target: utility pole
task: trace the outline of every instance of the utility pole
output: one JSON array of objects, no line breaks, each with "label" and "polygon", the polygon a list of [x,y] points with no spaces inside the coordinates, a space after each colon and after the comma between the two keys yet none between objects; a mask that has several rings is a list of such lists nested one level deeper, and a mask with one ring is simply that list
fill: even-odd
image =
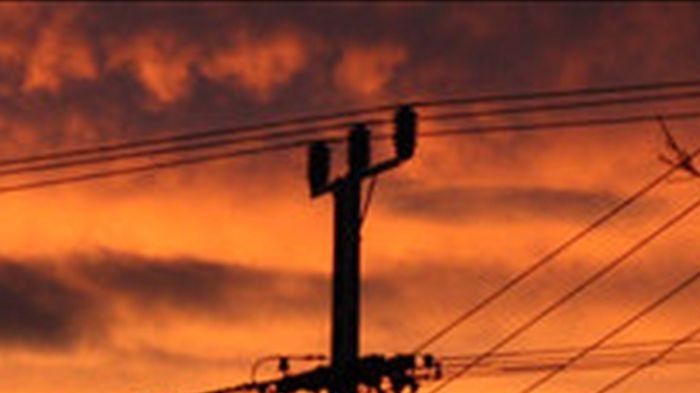
[{"label": "utility pole", "polygon": [[325,141],[314,142],[309,149],[308,177],[312,198],[331,192],[334,199],[334,243],[331,359],[332,380],[330,393],[356,393],[358,380],[360,308],[360,235],[363,180],[394,168],[413,156],[415,148],[417,113],[409,106],[402,106],[396,111],[394,141],[396,157],[371,166],[371,134],[365,124],[355,124],[348,135],[347,144],[348,172],[330,183],[328,179],[330,171],[330,151]]}]

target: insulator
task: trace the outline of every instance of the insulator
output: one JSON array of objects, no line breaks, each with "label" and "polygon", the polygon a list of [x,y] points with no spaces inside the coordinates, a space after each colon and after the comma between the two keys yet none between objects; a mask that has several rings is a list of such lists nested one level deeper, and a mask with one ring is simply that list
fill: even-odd
[{"label": "insulator", "polygon": [[325,141],[317,141],[310,144],[309,151],[307,173],[311,194],[314,195],[321,191],[327,185],[330,172],[330,150]]},{"label": "insulator", "polygon": [[402,160],[406,160],[412,157],[415,151],[416,143],[417,119],[417,115],[411,106],[403,105],[398,108],[394,119],[395,131],[393,137],[397,157]]},{"label": "insulator", "polygon": [[365,169],[369,166],[371,157],[370,142],[370,132],[364,124],[356,124],[351,131],[348,142],[348,162],[351,173],[358,173]]}]

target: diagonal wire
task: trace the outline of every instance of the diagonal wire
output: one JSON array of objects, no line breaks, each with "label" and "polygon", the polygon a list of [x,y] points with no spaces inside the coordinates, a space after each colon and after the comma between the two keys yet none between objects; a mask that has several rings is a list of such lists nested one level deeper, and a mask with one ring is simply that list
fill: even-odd
[{"label": "diagonal wire", "polygon": [[688,216],[700,207],[700,197],[688,206],[672,217],[646,236],[641,239],[616,258],[611,261],[593,274],[589,276],[578,285],[543,309],[530,319],[521,325],[450,377],[432,389],[430,393],[435,393],[443,389],[470,370],[494,354],[503,347],[519,337],[535,325],[598,281],[606,276],[638,252]]},{"label": "diagonal wire", "polygon": [[595,392],[598,393],[607,393],[631,378],[635,376],[640,372],[647,368],[652,366],[660,362],[679,347],[690,341],[694,340],[696,337],[700,336],[700,327],[698,327],[678,340],[674,342],[653,357],[648,359],[644,362],[632,368],[601,388]]},{"label": "diagonal wire", "polygon": [[360,221],[360,225],[364,224],[366,218],[368,214],[371,204],[375,188],[379,179],[377,175],[373,175],[370,180],[370,182],[365,201],[361,211]]},{"label": "diagonal wire", "polygon": [[[661,184],[673,174],[681,165],[680,163],[665,171],[612,208],[600,216],[591,223],[553,249],[517,275],[513,277],[502,286],[463,313],[415,347],[414,352],[420,352],[436,342],[452,331],[457,327],[500,298],[517,285],[548,264],[557,257],[598,228]],[[700,154],[700,147],[690,154],[692,159]]]},{"label": "diagonal wire", "polygon": [[576,363],[627,329],[645,316],[664,305],[670,300],[695,283],[700,277],[700,270],[698,270],[662,296],[636,313],[626,320],[605,334],[593,343],[575,354],[558,367],[538,379],[519,393],[530,393],[536,390],[555,377],[571,367]]}]

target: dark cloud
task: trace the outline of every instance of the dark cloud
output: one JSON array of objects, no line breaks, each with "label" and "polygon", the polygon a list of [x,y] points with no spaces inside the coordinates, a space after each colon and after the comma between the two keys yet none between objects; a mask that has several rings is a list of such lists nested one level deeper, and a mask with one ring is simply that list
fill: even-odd
[{"label": "dark cloud", "polygon": [[111,297],[128,301],[132,307],[146,313],[161,310],[201,314],[221,318],[247,318],[272,314],[308,313],[325,307],[324,298],[317,295],[328,287],[320,275],[270,271],[235,265],[189,259],[153,260],[132,255],[107,253],[95,257],[81,257],[82,261],[75,267],[79,276],[95,285],[98,290],[107,292]]},{"label": "dark cloud", "polygon": [[14,344],[53,348],[69,346],[88,337],[93,336],[93,332],[101,332],[105,327],[98,318],[98,299],[93,298],[89,293],[79,289],[55,275],[45,267],[39,268],[9,261],[3,261],[0,265],[0,341],[6,344]]},{"label": "dark cloud", "polygon": [[[299,5],[262,6],[221,4],[164,6],[120,4],[93,4],[74,7],[44,5],[29,7],[3,7],[8,21],[0,31],[0,66],[4,89],[1,111],[12,118],[31,119],[49,140],[59,139],[68,126],[57,120],[76,112],[89,119],[104,137],[133,135],[165,129],[219,126],[233,122],[249,122],[290,113],[330,110],[357,103],[352,79],[334,82],[348,50],[363,54],[377,53],[380,58],[368,58],[368,64],[381,64],[398,57],[405,58],[398,67],[390,67],[375,79],[387,82],[378,93],[363,100],[405,99],[409,95],[446,95],[480,91],[588,83],[607,83],[687,73],[691,75],[698,59],[687,55],[698,34],[692,18],[698,9],[680,5],[497,5],[486,7],[478,5],[341,5],[330,7]],[[606,20],[621,21],[610,25]],[[659,56],[648,55],[651,49]]]},{"label": "dark cloud", "polygon": [[560,189],[540,187],[468,187],[450,186],[442,188],[416,188],[408,186],[394,189],[389,207],[400,214],[430,219],[454,221],[467,219],[476,220],[492,219],[503,220],[540,218],[562,220],[575,220],[588,218],[620,202],[620,198],[612,193],[569,189]]},{"label": "dark cloud", "polygon": [[[121,320],[116,310],[121,303],[142,323],[157,322],[168,316],[176,316],[180,324],[191,318],[216,319],[233,323],[244,323],[253,319],[328,318],[330,289],[330,278],[319,274],[276,272],[223,263],[184,258],[159,260],[111,252],[79,256],[58,265],[34,260],[21,262],[4,260],[0,265],[0,344],[48,349],[67,349],[77,345],[108,341],[112,329],[131,320]],[[461,263],[428,261],[419,265],[415,263],[391,272],[365,276],[363,298],[366,313],[363,318],[369,326],[392,331],[409,328],[424,321],[421,317],[428,310],[440,310],[439,318],[446,318],[484,297],[517,273],[517,269],[498,261],[489,262],[472,260]],[[598,306],[627,308],[642,304],[673,285],[699,265],[686,259],[628,270],[622,269],[584,297],[583,310],[595,310]],[[562,262],[542,271],[495,308],[511,308],[513,314],[530,312],[592,272],[593,264]],[[152,347],[151,355],[196,363],[212,359],[186,359],[183,354],[160,353]],[[680,307],[690,306],[686,301]]]},{"label": "dark cloud", "polygon": [[0,342],[21,345],[33,345],[49,349],[70,347],[78,344],[107,338],[111,326],[121,322],[116,312],[118,305],[126,305],[127,309],[145,323],[159,320],[170,315],[218,319],[236,323],[251,319],[276,315],[281,318],[299,315],[317,315],[327,309],[327,283],[320,275],[268,271],[234,265],[183,258],[178,260],[155,260],[127,254],[105,253],[78,256],[54,269],[50,263],[40,261],[0,262]]}]

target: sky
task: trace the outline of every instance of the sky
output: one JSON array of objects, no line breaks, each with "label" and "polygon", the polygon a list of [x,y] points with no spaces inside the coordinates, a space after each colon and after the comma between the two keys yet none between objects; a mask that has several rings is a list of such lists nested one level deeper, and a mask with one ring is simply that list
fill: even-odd
[{"label": "sky", "polygon": [[[700,7],[691,3],[273,3],[18,3],[0,3],[0,155],[7,158],[185,132],[220,128],[411,100],[638,83],[697,78],[700,67]],[[330,278],[332,251],[332,201],[327,197],[310,199],[305,176],[305,152],[295,150],[120,178],[0,195],[0,391],[19,393],[81,393],[88,392],[191,393],[248,381],[251,365],[258,357],[280,353],[328,353],[330,332]],[[415,158],[379,178],[362,235],[362,353],[405,353],[505,281],[666,169],[657,159],[665,144],[657,123],[651,122],[626,126],[419,139]],[[475,353],[483,350],[694,200],[698,182],[665,183],[484,312],[429,349],[437,355]],[[699,268],[697,239],[700,217],[690,216],[595,286],[532,329],[505,349],[578,346],[590,343]],[[620,342],[678,338],[697,326],[700,282],[614,340]],[[695,102],[666,102],[631,108],[470,119],[444,124],[419,121],[420,133],[450,127],[582,118],[587,115],[660,114],[694,108]],[[697,364],[649,369],[618,389],[622,392],[697,392],[700,382]],[[538,374],[462,378],[445,392],[517,392]],[[590,393],[623,370],[566,373],[542,388],[543,393]],[[698,121],[673,121],[668,124],[683,146],[696,146]],[[376,142],[377,156],[392,151],[385,142]],[[0,185],[36,179],[5,176]],[[273,366],[260,373],[274,378]]]}]

